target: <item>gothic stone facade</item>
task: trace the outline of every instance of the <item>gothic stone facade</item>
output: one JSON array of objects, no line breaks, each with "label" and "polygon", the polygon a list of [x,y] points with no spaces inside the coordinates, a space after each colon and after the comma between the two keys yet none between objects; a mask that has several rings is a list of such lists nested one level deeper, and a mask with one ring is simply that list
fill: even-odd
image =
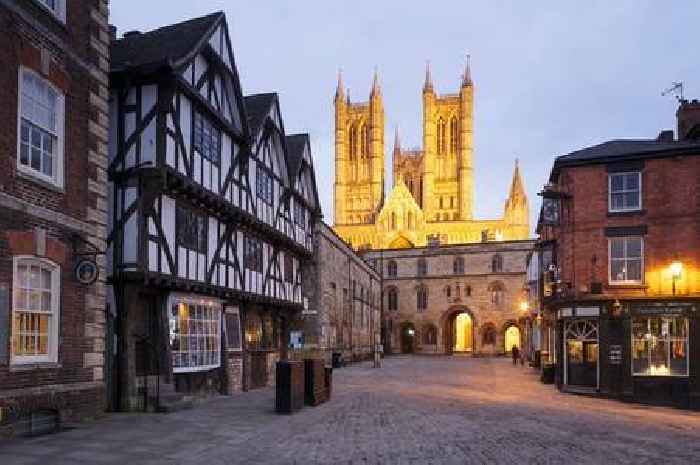
[{"label": "gothic stone facade", "polygon": [[[534,241],[526,240],[430,247],[396,250],[368,251],[363,256],[383,274],[384,350],[389,353],[410,352],[433,354],[451,353],[457,350],[479,355],[502,354],[512,348],[513,338],[506,348],[506,333],[512,327],[517,327],[509,334],[515,334],[517,345],[521,345],[523,311],[520,306],[525,297],[523,293],[527,256],[533,249]],[[459,337],[467,340],[457,340],[457,317],[462,314],[467,314],[470,325],[461,328],[467,332]],[[463,347],[455,347],[458,341]]]},{"label": "gothic stone facade", "polygon": [[303,324],[304,346],[319,349],[329,361],[333,352],[342,353],[345,360],[362,360],[370,358],[373,354],[375,346],[380,341],[381,315],[380,309],[381,297],[380,277],[379,273],[359,257],[354,250],[338,237],[326,223],[318,222],[315,231],[314,260],[305,271],[306,276],[305,285],[310,296],[309,311],[303,314]]},{"label": "gothic stone facade", "polygon": [[340,77],[335,98],[335,143],[334,230],[345,240],[357,248],[379,249],[424,246],[434,238],[445,244],[480,242],[485,237],[492,240],[520,240],[529,238],[528,202],[517,165],[502,218],[476,221],[473,217],[474,196],[473,165],[473,114],[474,86],[468,64],[458,93],[443,95],[436,94],[428,68],[423,91],[423,149],[402,150],[397,129],[393,153],[393,181],[391,193],[385,198],[385,177],[384,168],[385,146],[384,127],[385,117],[381,91],[376,73],[368,102],[352,103]]},{"label": "gothic stone facade", "polygon": [[3,129],[0,135],[0,432],[18,433],[33,424],[33,419],[49,417],[63,421],[95,416],[104,410],[105,286],[104,257],[98,255],[99,280],[89,285],[79,283],[73,270],[82,255],[105,250],[107,134],[108,1],[99,0],[46,2],[25,0],[0,2],[0,119]]}]

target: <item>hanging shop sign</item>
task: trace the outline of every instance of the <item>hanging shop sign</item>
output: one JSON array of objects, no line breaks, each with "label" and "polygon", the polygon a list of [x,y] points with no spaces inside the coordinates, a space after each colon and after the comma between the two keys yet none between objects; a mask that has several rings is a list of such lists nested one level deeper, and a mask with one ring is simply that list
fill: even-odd
[{"label": "hanging shop sign", "polygon": [[98,279],[99,273],[99,269],[96,262],[92,259],[84,259],[79,260],[75,268],[75,274],[77,281],[84,285],[89,285],[94,283]]}]

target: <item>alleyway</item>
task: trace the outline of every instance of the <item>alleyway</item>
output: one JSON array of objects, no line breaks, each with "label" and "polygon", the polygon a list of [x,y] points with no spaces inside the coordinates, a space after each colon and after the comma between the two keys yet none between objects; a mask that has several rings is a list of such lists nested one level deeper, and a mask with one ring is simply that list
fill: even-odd
[{"label": "alleyway", "polygon": [[157,464],[412,464],[635,463],[697,463],[700,459],[700,413],[628,404],[557,393],[553,387],[540,384],[530,368],[513,367],[506,359],[396,357],[385,360],[381,371],[366,365],[336,370],[333,401],[315,408],[308,407],[291,417],[272,414],[273,392],[268,389],[230,398],[221,398],[194,409],[166,415],[115,415],[57,435],[0,443],[0,465],[29,464],[107,464],[134,465]]}]

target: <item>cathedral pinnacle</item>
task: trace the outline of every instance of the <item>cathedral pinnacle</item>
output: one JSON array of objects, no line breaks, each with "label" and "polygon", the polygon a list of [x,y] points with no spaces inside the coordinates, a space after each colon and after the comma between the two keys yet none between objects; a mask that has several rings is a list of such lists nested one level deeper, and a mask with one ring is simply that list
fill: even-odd
[{"label": "cathedral pinnacle", "polygon": [[400,151],[400,143],[399,130],[398,126],[396,126],[395,135],[394,147],[394,151]]},{"label": "cathedral pinnacle", "polygon": [[338,80],[336,92],[336,99],[342,100],[341,99],[343,98],[344,94],[343,86],[342,73],[342,68],[338,68]]},{"label": "cathedral pinnacle", "polygon": [[515,164],[511,186],[509,196],[509,198],[513,198],[518,197],[524,198],[526,196],[524,187],[520,172],[519,165],[519,161],[517,157],[515,160]]},{"label": "cathedral pinnacle", "polygon": [[464,73],[462,77],[462,87],[466,87],[471,85],[473,84],[471,75],[470,60],[470,56],[471,55],[467,54],[466,59],[466,64]]},{"label": "cathedral pinnacle", "polygon": [[382,92],[381,91],[379,83],[379,76],[378,69],[375,65],[374,71],[373,86],[372,84],[371,96],[378,95]]},{"label": "cathedral pinnacle", "polygon": [[424,86],[423,91],[432,91],[433,89],[432,77],[431,75],[430,62],[428,59],[426,62],[426,73]]}]

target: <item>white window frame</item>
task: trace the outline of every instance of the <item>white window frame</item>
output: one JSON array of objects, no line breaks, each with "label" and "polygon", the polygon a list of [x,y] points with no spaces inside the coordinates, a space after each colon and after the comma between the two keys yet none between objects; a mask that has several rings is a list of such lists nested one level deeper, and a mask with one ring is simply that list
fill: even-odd
[{"label": "white window frame", "polygon": [[[610,286],[627,285],[643,285],[645,281],[645,261],[644,238],[643,236],[632,235],[628,236],[608,237],[608,283]],[[641,242],[641,262],[640,267],[641,275],[639,280],[614,280],[612,274],[612,241],[617,239],[639,239]],[[626,245],[624,248],[626,256]]]},{"label": "white window frame", "polygon": [[[57,363],[58,359],[58,344],[60,323],[61,283],[61,271],[59,265],[50,260],[30,255],[13,256],[13,288],[12,311],[10,317],[10,332],[11,340],[10,365],[19,365],[43,363]],[[15,289],[18,284],[18,267],[21,261],[31,263],[51,269],[51,307],[49,327],[47,348],[49,353],[46,355],[24,356],[26,355],[15,355],[14,340],[14,333],[13,335],[15,313],[18,306],[17,300],[18,294]],[[31,313],[46,314],[48,312],[41,311]]]},{"label": "white window frame", "polygon": [[[631,171],[608,173],[608,212],[614,213],[640,211],[642,208],[642,194],[643,190],[642,181],[642,172],[637,170]],[[635,173],[638,177],[638,207],[622,208],[613,209],[612,198],[613,194],[612,189],[612,180],[613,176],[620,176],[631,175]],[[614,192],[617,194],[624,194],[634,192],[630,190],[625,190],[623,185],[623,190]]]},{"label": "white window frame", "polygon": [[190,305],[201,305],[218,308],[218,327],[217,362],[213,364],[202,365],[182,367],[176,367],[173,359],[170,361],[173,373],[186,373],[206,371],[218,368],[221,366],[223,327],[222,319],[224,311],[223,306],[221,301],[217,299],[213,299],[194,294],[171,293],[167,300],[166,314],[169,324],[168,333],[168,337],[171,338],[170,329],[170,323],[171,317],[170,313],[173,305],[179,303],[184,303]]},{"label": "white window frame", "polygon": [[36,0],[36,4],[37,3],[44,9],[52,14],[56,19],[65,24],[66,22],[66,0],[55,0],[55,8],[52,8],[43,1],[41,0]]},{"label": "white window frame", "polygon": [[[30,68],[24,66],[20,66],[18,71],[17,126],[17,141],[16,162],[17,170],[22,173],[35,178],[63,190],[64,184],[64,138],[66,114],[65,113],[65,94],[49,81]],[[23,81],[23,77],[24,73],[28,73],[41,80],[47,85],[52,88],[57,95],[56,104],[56,130],[55,128],[56,141],[55,160],[52,172],[53,176],[48,176],[28,166],[22,164],[20,155],[21,150],[22,105]]]}]

